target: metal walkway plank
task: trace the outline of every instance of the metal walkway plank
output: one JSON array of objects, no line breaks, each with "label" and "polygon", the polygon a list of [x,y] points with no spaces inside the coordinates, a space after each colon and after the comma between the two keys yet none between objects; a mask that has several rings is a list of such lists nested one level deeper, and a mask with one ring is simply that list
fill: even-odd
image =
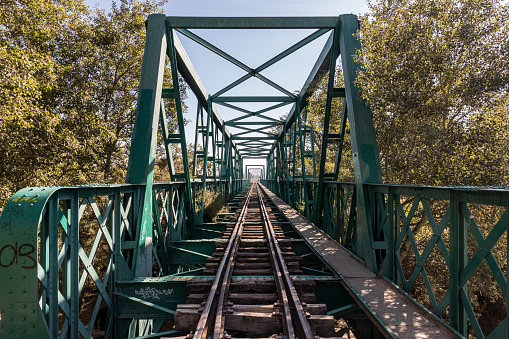
[{"label": "metal walkway plank", "polygon": [[376,277],[374,273],[365,267],[364,263],[350,253],[298,213],[298,212],[265,187],[263,188],[269,197],[281,212],[285,214],[305,240],[318,252],[339,275],[348,291],[385,335],[401,338],[462,338],[459,334],[439,321],[430,313],[420,307],[404,293],[385,279]]}]

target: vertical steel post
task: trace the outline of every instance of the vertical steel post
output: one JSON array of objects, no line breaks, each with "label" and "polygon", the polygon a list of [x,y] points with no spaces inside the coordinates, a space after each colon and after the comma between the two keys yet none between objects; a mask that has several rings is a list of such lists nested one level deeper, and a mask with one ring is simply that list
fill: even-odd
[{"label": "vertical steel post", "polygon": [[365,260],[367,267],[376,272],[377,264],[374,252],[371,247],[374,229],[377,221],[373,219],[372,212],[375,207],[370,205],[370,201],[376,201],[368,196],[368,192],[363,184],[370,183],[382,183],[382,177],[377,142],[372,113],[359,93],[360,89],[355,84],[356,72],[359,66],[354,59],[354,55],[361,49],[360,41],[354,37],[360,27],[356,15],[340,15],[341,28],[339,39],[339,44],[341,52],[342,67],[344,75],[345,90],[350,126],[352,152],[355,181],[357,188],[357,254]]},{"label": "vertical steel post", "polygon": [[198,143],[198,137],[200,133],[198,132],[200,127],[199,122],[201,120],[203,126],[203,109],[199,101],[198,100],[196,117],[195,130],[195,140],[194,144],[193,163],[193,168],[192,172],[193,176],[197,175],[198,148],[197,149]]},{"label": "vertical steel post", "polygon": [[[208,105],[206,121],[206,125],[202,131],[204,137],[203,150],[203,168],[201,188],[202,188],[201,195],[200,205],[200,209],[198,213],[198,223],[203,223],[204,212],[205,208],[205,201],[207,186],[206,182],[208,175],[208,157],[209,139],[211,134],[212,120],[212,103],[209,96],[207,101]],[[215,170],[214,165],[212,170]],[[198,131],[195,132],[198,133]]]},{"label": "vertical steel post", "polygon": [[461,293],[467,293],[467,289],[466,285],[460,286],[460,279],[461,273],[468,261],[468,252],[466,224],[461,212],[459,197],[459,193],[455,190],[450,190],[450,208],[451,212],[450,227],[450,257],[451,265],[449,275],[449,287],[450,299],[449,303],[450,325],[462,335],[467,335],[467,315],[461,299]]},{"label": "vertical steel post", "polygon": [[[507,192],[506,192],[504,197],[506,210],[509,211],[509,198]],[[506,241],[506,245],[507,255],[506,259],[508,263],[509,261],[509,241]],[[505,337],[509,339],[509,326],[505,325]],[[509,234],[509,217],[505,220],[507,220],[506,225],[506,235]],[[506,300],[506,314],[509,314],[509,304]],[[506,270],[506,281],[509,281],[509,270]],[[509,295],[509,284],[506,284],[506,295]]]},{"label": "vertical steel post", "polygon": [[[135,272],[135,276],[152,276],[152,204],[152,191],[157,133],[165,63],[166,41],[166,34],[165,15],[159,14],[153,14],[148,17],[147,33],[136,113],[126,182],[132,184],[146,184],[142,206],[142,210],[136,223],[138,228],[137,233],[137,242]],[[178,79],[173,81],[178,83]]]},{"label": "vertical steel post", "polygon": [[48,320],[49,331],[52,338],[58,338],[59,327],[58,318],[58,313],[53,310],[59,309],[58,308],[59,279],[58,278],[59,273],[58,262],[58,248],[59,244],[58,239],[58,213],[59,209],[58,200],[58,196],[54,195],[50,199],[48,206],[49,210],[48,214],[49,220],[48,219],[49,233],[48,231],[49,239],[48,238],[49,247],[45,249],[49,251],[48,274],[48,280],[47,284],[49,313]]},{"label": "vertical steel post", "polygon": [[340,164],[341,164],[342,153],[344,141],[344,136],[346,129],[347,116],[348,116],[346,100],[344,100],[343,103],[342,115],[341,118],[339,135],[338,140],[338,148],[336,154],[334,170],[334,175],[333,180],[338,180]]},{"label": "vertical steel post", "polygon": [[394,221],[394,216],[396,209],[394,202],[394,187],[388,187],[386,211],[387,215],[386,225],[386,229],[385,233],[386,237],[385,241],[387,242],[386,263],[383,271],[383,275],[387,277],[392,281],[396,282],[396,277],[395,254],[395,247],[396,227]]},{"label": "vertical steel post", "polygon": [[174,41],[174,31],[168,26],[166,26],[168,46],[168,54],[170,61],[171,70],[173,82],[173,91],[175,95],[175,104],[177,112],[177,116],[179,131],[179,137],[181,148],[184,173],[180,174],[185,181],[184,199],[186,204],[185,207],[189,220],[191,237],[193,235],[194,227],[197,223],[197,216],[195,210],[195,201],[193,191],[191,185],[187,147],[185,132],[185,127],[182,109],[182,105],[180,95],[180,87],[178,79],[177,63],[177,59]]},{"label": "vertical steel post", "polygon": [[340,21],[333,33],[333,38],[331,50],[331,54],[329,68],[328,82],[326,104],[324,115],[324,125],[321,154],[319,172],[318,190],[315,196],[315,206],[313,218],[316,226],[321,227],[322,221],[322,217],[325,195],[324,189],[325,169],[329,132],[329,128],[332,105],[333,93],[335,77],[336,61],[339,54],[339,46],[338,42],[340,33]]},{"label": "vertical steel post", "polygon": [[77,192],[73,191],[70,197],[69,208],[69,212],[67,217],[70,222],[68,226],[68,234],[69,244],[68,248],[69,254],[69,284],[68,288],[70,292],[70,301],[69,299],[70,309],[69,326],[71,339],[79,339],[79,298],[75,297],[79,294],[79,249],[80,245],[79,240],[79,197]]},{"label": "vertical steel post", "polygon": [[[297,112],[297,123],[299,132],[300,148],[301,167],[303,192],[304,211],[307,219],[311,219],[310,206],[311,208],[310,197],[309,199],[310,194],[307,182],[306,156],[305,143],[305,137],[306,137],[302,122],[300,105],[298,100],[296,100],[295,112]],[[311,150],[314,152],[314,149]]]}]

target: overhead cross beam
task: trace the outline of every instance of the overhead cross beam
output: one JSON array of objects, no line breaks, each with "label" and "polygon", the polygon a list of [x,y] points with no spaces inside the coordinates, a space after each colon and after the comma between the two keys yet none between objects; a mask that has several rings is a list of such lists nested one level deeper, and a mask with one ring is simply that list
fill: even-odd
[{"label": "overhead cross beam", "polygon": [[[251,111],[226,103],[222,102],[218,102],[218,104],[226,107],[240,111],[247,114],[227,121],[226,123],[228,124],[254,116],[256,116],[282,125],[282,121],[266,116],[262,115],[262,114],[290,104],[293,102],[284,102],[256,111]],[[245,123],[240,124],[247,124],[247,122],[243,122]]]},{"label": "overhead cross beam", "polygon": [[279,126],[280,126],[284,123],[282,121],[278,122],[265,122],[261,121],[249,122],[244,122],[240,123],[233,121],[227,121],[224,123],[228,126],[230,126],[235,127],[241,125],[245,126],[250,125],[264,125],[272,127]]},{"label": "overhead cross beam", "polygon": [[[241,112],[246,113],[227,122],[232,123],[251,117],[257,116],[263,119],[279,123],[276,119],[262,115],[262,114],[298,100],[298,96],[288,91],[259,73],[331,30],[336,28],[338,21],[338,17],[303,18],[202,18],[196,18],[166,17],[170,27],[247,72],[248,73],[208,98],[210,101]],[[254,69],[200,37],[188,29],[225,29],[223,28],[246,29],[268,28],[316,29],[317,30],[278,54],[261,65]],[[251,97],[242,96],[238,97],[224,96],[221,95],[252,77],[255,77],[282,92],[286,97],[266,97],[261,96]],[[277,104],[255,112],[230,104],[240,102],[273,102]],[[268,134],[261,129],[255,130],[243,128],[247,131],[232,136],[232,140],[248,140],[241,136],[251,132]],[[269,137],[251,137],[249,140],[265,140]],[[242,123],[237,123],[235,127],[240,127]]]},{"label": "overhead cross beam", "polygon": [[273,136],[275,134],[265,131],[265,129],[273,127],[271,126],[265,126],[260,128],[254,129],[242,126],[235,126],[235,128],[237,128],[245,130],[245,132],[242,132],[233,134],[234,136],[245,135],[243,134],[254,133],[260,133]]},{"label": "overhead cross beam", "polygon": [[167,18],[172,28],[181,29],[323,29],[333,29],[337,26],[338,16],[328,17],[180,17],[168,16]]}]

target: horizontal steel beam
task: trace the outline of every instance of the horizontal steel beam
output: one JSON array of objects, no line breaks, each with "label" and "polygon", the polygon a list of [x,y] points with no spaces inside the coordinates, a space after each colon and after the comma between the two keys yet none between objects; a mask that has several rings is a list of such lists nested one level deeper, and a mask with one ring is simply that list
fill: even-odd
[{"label": "horizontal steel beam", "polygon": [[240,149],[243,150],[249,150],[247,151],[254,149],[259,150],[263,150],[267,151],[269,149],[265,148],[268,146],[266,145],[258,144],[256,145],[249,144],[245,145],[241,145],[238,147],[245,147]]},{"label": "horizontal steel beam", "polygon": [[272,142],[264,141],[256,141],[250,140],[252,141],[241,141],[237,142],[237,146],[244,146],[257,145],[272,146]]},{"label": "horizontal steel beam", "polygon": [[232,136],[232,140],[251,140],[255,141],[262,140],[275,140],[276,138],[275,136],[271,137],[236,137],[233,134]]},{"label": "horizontal steel beam", "polygon": [[221,96],[213,99],[212,101],[220,103],[221,102],[295,102],[295,98],[288,97],[274,96],[233,96],[225,97]]},{"label": "horizontal steel beam", "polygon": [[262,121],[250,122],[235,122],[225,121],[225,125],[234,127],[237,126],[257,125],[270,126],[276,126],[281,125],[283,124],[282,120],[281,122],[266,122]]},{"label": "horizontal steel beam", "polygon": [[325,29],[331,29],[337,26],[338,16],[330,17],[178,17],[168,16],[167,18],[172,28],[187,29]]}]

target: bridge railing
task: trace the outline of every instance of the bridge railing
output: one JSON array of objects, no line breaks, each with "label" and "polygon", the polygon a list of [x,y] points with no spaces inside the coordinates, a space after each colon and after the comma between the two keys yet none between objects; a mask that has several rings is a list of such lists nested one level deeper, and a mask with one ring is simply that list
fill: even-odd
[{"label": "bridge railing", "polygon": [[[445,187],[378,184],[365,184],[365,190],[371,203],[370,211],[375,222],[371,227],[370,249],[378,261],[379,273],[417,300],[429,311],[463,334],[472,331],[477,338],[497,338],[505,336],[507,318],[498,324],[482,322],[478,316],[489,299],[503,298],[494,304],[502,306],[500,312],[504,313],[508,300],[507,267],[508,245],[507,241],[509,188],[475,187]],[[324,209],[322,215],[321,229],[354,254],[357,250],[356,189],[354,183],[326,182],[324,186]],[[299,193],[293,192],[292,197],[302,196],[301,185],[297,179],[293,186]],[[301,206],[303,201],[292,201],[295,207]],[[316,196],[316,182],[310,181],[315,188],[314,192]],[[276,183],[266,182],[270,186],[276,187]]]},{"label": "bridge railing", "polygon": [[[45,187],[21,189],[7,203],[0,218],[0,264],[2,271],[0,278],[0,299],[1,333],[28,336],[33,335],[38,338],[78,338],[78,334],[90,339],[97,318],[109,318],[106,330],[106,337],[110,337],[119,324],[114,324],[116,309],[114,293],[116,281],[133,279],[136,275],[138,252],[147,250],[152,252],[153,276],[167,276],[170,265],[169,243],[189,238],[194,228],[186,222],[185,204],[193,200],[185,198],[184,182],[153,184],[153,225],[137,225],[143,202],[145,185],[98,185],[67,187]],[[140,243],[140,233],[143,227],[152,227],[152,237],[150,243]],[[193,192],[202,187],[201,181],[193,181]],[[206,183],[209,187],[215,183]]]}]

